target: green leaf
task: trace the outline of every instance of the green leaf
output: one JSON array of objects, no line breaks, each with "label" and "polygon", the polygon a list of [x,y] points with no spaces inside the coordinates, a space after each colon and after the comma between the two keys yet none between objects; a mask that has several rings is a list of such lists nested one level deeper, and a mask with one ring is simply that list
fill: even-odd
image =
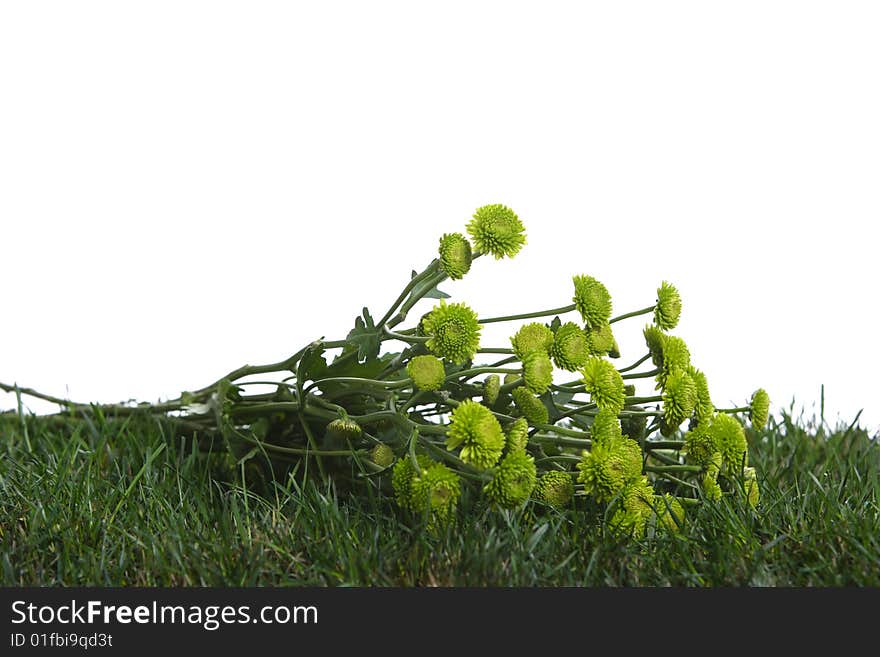
[{"label": "green leaf", "polygon": [[452,297],[449,294],[439,290],[437,286],[435,285],[428,291],[423,295],[423,298],[444,299]]},{"label": "green leaf", "polygon": [[363,307],[363,316],[356,319],[355,326],[347,335],[346,339],[352,346],[357,348],[357,358],[359,362],[363,362],[373,360],[378,356],[380,348],[379,331],[375,326],[374,321],[366,307]]},{"label": "green leaf", "polygon": [[297,374],[300,381],[314,380],[323,376],[328,367],[326,360],[323,356],[324,348],[320,346],[309,346],[300,361]]}]

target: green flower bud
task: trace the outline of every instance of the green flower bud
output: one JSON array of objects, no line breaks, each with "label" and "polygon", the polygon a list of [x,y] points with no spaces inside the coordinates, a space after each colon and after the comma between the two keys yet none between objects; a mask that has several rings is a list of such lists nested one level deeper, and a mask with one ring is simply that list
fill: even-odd
[{"label": "green flower bud", "polygon": [[383,443],[379,443],[372,448],[370,458],[375,464],[383,468],[387,468],[394,463],[396,457],[392,449],[387,445]]},{"label": "green flower bud", "polygon": [[481,328],[475,312],[463,303],[446,304],[445,299],[440,302],[421,322],[424,333],[430,337],[425,346],[435,355],[456,364],[461,364],[473,358],[478,348]]},{"label": "green flower bud", "polygon": [[717,481],[716,477],[707,472],[702,479],[702,489],[705,499],[709,501],[719,501],[722,497],[722,491],[720,486]]},{"label": "green flower bud", "polygon": [[577,466],[580,471],[577,480],[585,485],[585,491],[595,497],[598,502],[609,501],[628,484],[641,476],[642,468],[642,452],[638,444],[633,440],[623,437],[611,440],[604,440],[594,443],[590,451],[585,451]]},{"label": "green flower bud", "polygon": [[640,443],[644,440],[648,417],[644,416],[628,416],[620,419],[622,434]]},{"label": "green flower bud", "polygon": [[590,343],[586,333],[578,326],[572,322],[566,322],[557,329],[551,347],[551,354],[555,363],[559,367],[568,371],[575,371],[584,365],[590,354]]},{"label": "green flower bud", "polygon": [[429,513],[429,527],[434,528],[444,525],[453,518],[454,510],[461,493],[460,477],[445,465],[437,462],[432,462],[426,467],[422,469],[421,475],[416,475],[411,479],[410,488],[411,506],[414,513]]},{"label": "green flower bud", "polygon": [[759,490],[756,471],[754,467],[747,467],[743,469],[743,482],[744,490],[750,505],[754,508],[757,507],[760,495]]},{"label": "green flower bud", "polygon": [[526,387],[531,391],[537,394],[543,394],[551,386],[553,379],[553,366],[548,355],[544,352],[540,351],[534,351],[523,357],[523,377]]},{"label": "green flower bud", "polygon": [[472,251],[471,246],[467,239],[460,233],[443,234],[440,240],[439,252],[440,268],[450,279],[460,279],[469,271],[472,261]]},{"label": "green flower bud", "polygon": [[326,428],[326,432],[331,439],[337,439],[343,441],[352,441],[357,439],[361,436],[362,430],[358,423],[348,418],[337,418],[329,423]]},{"label": "green flower bud", "polygon": [[653,364],[657,367],[662,367],[663,363],[663,348],[667,335],[661,331],[657,326],[649,325],[644,328],[643,333]]},{"label": "green flower bud", "polygon": [[612,310],[611,297],[606,287],[600,282],[594,278],[586,275],[577,275],[572,278],[576,290],[572,300],[586,325],[588,331],[608,323]]},{"label": "green flower bud", "polygon": [[467,226],[467,230],[480,252],[492,254],[496,259],[515,256],[526,242],[525,228],[515,213],[509,208],[500,204],[493,204],[478,208]]},{"label": "green flower bud", "polygon": [[606,323],[586,332],[588,343],[588,348],[590,355],[597,356],[611,355],[611,357],[619,357],[619,351],[610,324]]},{"label": "green flower bud", "polygon": [[688,373],[683,370],[675,370],[666,378],[664,391],[662,396],[664,404],[664,418],[669,426],[676,428],[693,413],[697,400],[697,388],[695,383]]},{"label": "green flower bud", "polygon": [[[411,484],[413,479],[417,473],[409,456],[398,459],[394,466],[392,472],[392,485],[398,505],[407,510],[413,510]],[[426,456],[418,455],[417,461],[421,470],[423,471],[434,462]]]},{"label": "green flower bud", "polygon": [[629,397],[631,396],[635,396],[636,388],[637,387],[633,384],[629,384],[625,385],[624,390],[625,396]]},{"label": "green flower bud", "polygon": [[517,358],[522,361],[528,354],[534,351],[541,351],[548,354],[554,339],[554,335],[551,329],[547,326],[541,323],[533,322],[522,326],[513,337],[510,338],[513,350]]},{"label": "green flower bud", "polygon": [[509,385],[521,379],[521,375],[511,373],[510,374],[506,374],[503,380],[504,386]]},{"label": "green flower bud", "polygon": [[753,395],[750,404],[750,418],[754,429],[759,430],[765,426],[768,420],[769,416],[770,399],[768,393],[763,389],[758,389]]},{"label": "green flower bud", "polygon": [[488,406],[494,405],[498,398],[500,391],[501,384],[500,377],[496,374],[491,374],[484,380],[483,389],[483,401]]},{"label": "green flower bud", "polygon": [[508,451],[520,451],[526,448],[528,441],[528,435],[529,427],[526,418],[517,418],[509,428],[506,434],[506,446]]},{"label": "green flower bud", "polygon": [[606,408],[613,410],[616,414],[623,409],[625,402],[624,383],[620,374],[609,361],[600,358],[590,357],[581,370],[586,392],[590,395],[591,401],[601,409]]},{"label": "green flower bud", "polygon": [[681,298],[676,288],[664,280],[657,290],[657,303],[655,307],[654,316],[655,322],[658,327],[664,330],[670,330],[676,327],[680,318],[681,308]]},{"label": "green flower bud", "polygon": [[561,508],[567,506],[573,498],[574,494],[574,485],[571,473],[555,470],[545,472],[538,480],[536,485],[535,494],[536,498],[541,501],[556,508]]},{"label": "green flower bud", "polygon": [[685,434],[683,450],[686,454],[688,463],[690,464],[706,466],[711,462],[714,456],[718,451],[714,441],[713,435],[710,431],[711,419],[708,422],[699,424]]},{"label": "green flower bud", "polygon": [[420,355],[412,358],[408,364],[406,369],[409,376],[413,381],[414,385],[420,390],[429,391],[439,390],[443,385],[445,381],[445,369],[443,363],[436,357],[432,355]]},{"label": "green flower bud", "polygon": [[516,508],[528,499],[536,485],[536,470],[533,457],[525,452],[519,450],[510,452],[504,457],[496,470],[492,479],[484,486],[483,491],[492,502],[503,508]]},{"label": "green flower bud", "polygon": [[541,400],[533,395],[527,388],[519,387],[512,391],[513,400],[517,408],[520,412],[528,421],[532,425],[549,423],[549,413],[546,407]]},{"label": "green flower bud", "polygon": [[480,469],[488,469],[495,465],[500,457],[505,443],[505,438],[500,424],[490,410],[481,404],[468,399],[453,410],[447,435],[446,446],[449,451],[461,447],[459,456],[462,461]]}]

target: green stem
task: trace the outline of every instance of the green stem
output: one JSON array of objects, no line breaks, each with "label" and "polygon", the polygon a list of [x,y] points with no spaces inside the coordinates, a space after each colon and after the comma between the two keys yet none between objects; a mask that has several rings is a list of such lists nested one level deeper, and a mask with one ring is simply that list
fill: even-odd
[{"label": "green stem", "polygon": [[644,356],[629,366],[618,370],[619,373],[623,374],[627,372],[636,368],[651,357],[650,353]]},{"label": "green stem", "polygon": [[665,473],[697,473],[702,472],[703,468],[701,466],[691,465],[667,465],[663,466],[646,466],[645,469],[648,472],[652,472],[660,474]]},{"label": "green stem", "polygon": [[483,353],[506,354],[512,354],[514,353],[513,349],[507,348],[479,348],[476,353]]},{"label": "green stem", "polygon": [[649,313],[654,311],[657,305],[652,305],[652,306],[635,311],[630,312],[613,318],[609,320],[609,324],[615,323],[624,319],[641,315]]},{"label": "green stem", "polygon": [[590,433],[585,432],[549,424],[535,424],[534,427],[541,430],[556,433],[563,436],[568,436],[581,439],[587,439],[590,437]]},{"label": "green stem", "polygon": [[384,325],[382,328],[383,333],[390,339],[397,340],[411,344],[417,344],[426,343],[431,337],[419,336],[409,336],[394,332]]},{"label": "green stem", "polygon": [[661,372],[660,368],[646,372],[638,373],[630,373],[622,375],[621,379],[628,379],[647,378],[655,376]]},{"label": "green stem", "polygon": [[636,404],[650,403],[655,402],[663,402],[662,396],[638,397],[632,396],[634,397],[625,397],[625,405],[630,406]]},{"label": "green stem", "polygon": [[477,320],[481,324],[485,324],[516,320],[542,317],[554,315],[564,314],[573,310],[576,308],[575,304],[571,304],[563,307],[527,313],[501,316],[482,319]]},{"label": "green stem", "polygon": [[436,260],[431,263],[420,273],[415,276],[409,281],[393,304],[379,322],[377,326],[383,328],[397,308],[405,301],[407,297],[414,288],[431,273],[436,270]]},{"label": "green stem", "polygon": [[750,407],[736,407],[738,408],[722,409],[716,409],[716,412],[723,413],[731,414],[738,413],[748,412],[752,411]]},{"label": "green stem", "polygon": [[683,448],[685,441],[646,441],[644,444],[646,450],[663,449],[671,449],[678,450]]},{"label": "green stem", "polygon": [[552,436],[538,433],[530,437],[530,441],[533,440],[538,443],[551,444],[586,449],[591,447],[592,443],[591,439],[586,439],[572,438],[560,436]]}]

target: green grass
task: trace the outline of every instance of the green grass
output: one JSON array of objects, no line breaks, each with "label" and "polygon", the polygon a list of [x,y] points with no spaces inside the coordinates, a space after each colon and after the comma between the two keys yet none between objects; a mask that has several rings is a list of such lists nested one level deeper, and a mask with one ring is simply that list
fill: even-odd
[{"label": "green grass", "polygon": [[0,417],[0,566],[4,585],[392,585],[512,585],[516,586],[597,585],[829,585],[880,586],[880,446],[863,429],[842,427],[834,431],[786,414],[758,436],[751,433],[751,461],[760,472],[762,501],[757,513],[735,500],[691,510],[684,533],[641,544],[621,542],[603,530],[596,510],[584,502],[565,513],[539,509],[530,515],[476,511],[455,530],[435,538],[402,516],[390,501],[373,494],[355,496],[289,480],[260,496],[244,491],[225,459],[200,453],[185,442],[172,441],[167,427],[147,418],[71,424],[5,414]]}]

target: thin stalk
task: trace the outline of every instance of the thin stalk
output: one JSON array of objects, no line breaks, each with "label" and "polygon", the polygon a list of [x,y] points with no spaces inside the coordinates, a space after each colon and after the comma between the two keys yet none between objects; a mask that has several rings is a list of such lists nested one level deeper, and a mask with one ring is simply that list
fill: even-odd
[{"label": "thin stalk", "polygon": [[650,353],[644,356],[635,362],[631,365],[624,368],[618,370],[618,372],[622,374],[636,368],[651,357]]},{"label": "thin stalk", "polygon": [[654,311],[657,305],[652,305],[652,306],[635,311],[630,312],[610,319],[609,324],[617,322],[628,318],[637,316],[649,313]]},{"label": "thin stalk", "polygon": [[563,314],[571,311],[576,308],[575,304],[571,304],[563,307],[527,313],[509,315],[480,319],[477,321],[481,324],[495,323],[500,322],[534,318]]},{"label": "thin stalk", "polygon": [[661,372],[660,368],[650,371],[638,373],[630,373],[622,375],[621,379],[628,379],[647,378],[655,376]]}]

